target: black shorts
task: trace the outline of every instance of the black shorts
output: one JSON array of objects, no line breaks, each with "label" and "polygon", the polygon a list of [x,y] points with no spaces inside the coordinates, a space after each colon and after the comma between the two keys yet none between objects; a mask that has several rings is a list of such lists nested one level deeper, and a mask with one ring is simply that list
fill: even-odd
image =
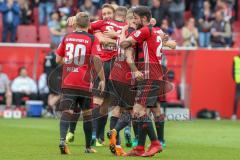
[{"label": "black shorts", "polygon": [[162,80],[145,80],[138,82],[136,86],[137,93],[136,94],[136,102],[144,106],[146,106],[149,108],[151,108],[156,107],[157,103],[159,100],[159,96],[161,96],[172,90],[174,88],[172,84],[166,81]]},{"label": "black shorts", "polygon": [[131,109],[133,106],[135,101],[136,91],[133,89],[136,87],[127,84],[112,80],[110,80],[110,88],[111,98],[113,99],[112,104],[112,106],[118,106],[122,107],[126,109]]},{"label": "black shorts", "polygon": [[77,90],[67,89],[63,89],[63,93],[62,93],[58,110],[61,111],[68,110],[72,110],[76,111],[83,110],[91,109],[92,107],[92,103],[91,105],[92,100],[91,96],[89,96],[90,94],[86,92]]},{"label": "black shorts", "polygon": [[111,85],[109,81],[109,78],[112,67],[115,59],[114,59],[107,61],[103,63],[104,72],[106,81],[105,88],[105,89],[103,93],[104,94],[100,94],[100,90],[99,92],[98,87],[100,80],[98,76],[96,79],[94,79],[93,89],[92,90],[93,96],[101,97],[106,98],[104,97],[108,97],[110,96],[109,87]]}]

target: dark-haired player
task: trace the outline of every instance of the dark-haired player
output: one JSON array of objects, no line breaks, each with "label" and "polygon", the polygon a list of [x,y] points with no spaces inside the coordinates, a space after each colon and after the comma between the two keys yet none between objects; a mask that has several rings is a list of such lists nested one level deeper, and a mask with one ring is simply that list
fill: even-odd
[{"label": "dark-haired player", "polygon": [[99,88],[102,92],[105,87],[105,79],[102,66],[100,58],[97,54],[101,54],[101,50],[99,42],[97,38],[87,32],[89,28],[90,23],[89,14],[81,12],[76,15],[76,30],[73,32],[66,35],[63,39],[56,52],[57,55],[56,58],[57,63],[63,64],[62,87],[62,94],[59,109],[63,112],[60,121],[60,143],[59,147],[62,154],[69,154],[70,152],[68,147],[65,142],[65,138],[69,127],[69,124],[73,117],[74,113],[80,114],[80,111],[82,111],[83,117],[83,122],[86,144],[86,153],[92,153],[97,152],[91,148],[92,128],[92,114],[90,106],[92,94],[90,85],[92,81],[90,72],[92,67],[91,66],[91,61],[93,61],[95,69],[100,77]]},{"label": "dark-haired player", "polygon": [[[151,18],[151,11],[147,7],[142,6],[134,8],[134,12],[135,22],[137,26],[138,30],[124,41],[121,44],[121,48],[126,49],[137,43],[139,49],[137,57],[138,62],[136,67],[133,63],[130,68],[133,70],[134,74],[138,81],[136,86],[137,90],[136,99],[135,105],[133,106],[133,110],[138,120],[139,130],[139,137],[138,146],[136,147],[127,154],[127,156],[142,156],[146,157],[155,155],[157,153],[162,150],[161,145],[157,139],[153,126],[152,122],[150,118],[147,114],[147,106],[155,106],[157,102],[158,96],[161,91],[159,83],[162,79],[162,71],[160,63],[159,65],[159,60],[157,56],[161,49],[161,44],[160,40],[162,35],[156,32],[155,28],[151,26],[150,22]],[[151,144],[148,150],[145,153],[145,143],[147,134],[151,140]]]}]

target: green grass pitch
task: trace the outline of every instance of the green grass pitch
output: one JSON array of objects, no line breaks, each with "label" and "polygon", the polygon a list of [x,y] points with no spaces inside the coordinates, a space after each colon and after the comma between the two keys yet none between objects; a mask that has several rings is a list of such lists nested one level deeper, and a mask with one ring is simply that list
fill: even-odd
[{"label": "green grass pitch", "polygon": [[[136,158],[126,157],[116,157],[111,154],[107,147],[96,148],[99,153],[93,154],[84,154],[84,138],[82,127],[82,122],[79,123],[75,135],[75,142],[70,145],[71,155],[60,155],[58,150],[59,134],[59,121],[54,119],[28,119],[14,120],[0,119],[0,160],[105,160],[128,159],[144,159],[140,157]],[[172,160],[240,160],[240,122],[223,121],[192,120],[194,121],[176,122],[166,122],[166,136],[167,148],[161,153],[149,159]]]}]

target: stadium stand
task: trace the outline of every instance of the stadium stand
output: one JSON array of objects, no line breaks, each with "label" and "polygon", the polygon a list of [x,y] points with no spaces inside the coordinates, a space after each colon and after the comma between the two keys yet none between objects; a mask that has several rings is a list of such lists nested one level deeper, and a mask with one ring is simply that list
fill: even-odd
[{"label": "stadium stand", "polygon": [[22,43],[36,43],[37,41],[37,36],[36,32],[37,34],[36,27],[33,25],[26,26],[24,25],[20,25],[17,30],[17,42]]},{"label": "stadium stand", "polygon": [[[5,46],[2,44],[0,49],[1,53],[0,62],[9,69],[8,73],[11,80],[16,76],[16,70],[21,66],[25,65],[28,69],[34,79],[38,79],[38,78],[43,71],[43,58],[46,52],[49,48],[49,45],[44,46],[42,43],[49,44],[51,41],[49,30],[46,25],[39,25],[38,20],[38,10],[37,6],[32,8],[33,12],[33,23],[30,25],[21,25],[18,27],[17,38],[17,42],[24,43],[28,43],[27,45],[9,44]],[[201,61],[201,63],[194,63],[194,67],[199,66],[199,68],[204,67],[211,64],[210,59],[213,61],[217,61],[220,63],[218,65],[224,69],[224,73],[228,75],[230,74],[230,66],[232,61],[232,57],[238,53],[238,50],[232,49],[221,50],[199,49],[194,48],[192,51],[188,48],[180,48],[180,50],[173,51],[169,52],[167,56],[169,62],[168,64],[170,69],[173,69],[176,74],[176,79],[180,82],[182,77],[183,65],[184,60],[183,55],[189,56],[188,63],[193,62]],[[229,102],[229,99],[232,99],[233,95],[232,96],[233,90],[231,89],[227,92],[229,93],[227,97],[221,98],[222,94],[221,89],[224,90],[224,86],[222,84],[231,88],[233,84],[230,78],[226,80],[219,74],[213,79],[217,82],[219,77],[225,80],[220,82],[223,84],[218,83],[218,90],[213,91],[208,94],[210,98],[210,96],[216,94],[216,101],[214,102],[211,101],[206,97],[203,98],[202,103],[198,103],[198,99],[195,97],[200,97],[200,90],[208,89],[206,87],[211,87],[210,83],[205,83],[205,86],[199,87],[200,83],[197,77],[201,80],[201,76],[211,76],[210,71],[215,73],[218,68],[210,68],[213,70],[204,69],[209,72],[198,74],[196,73],[190,68],[187,75],[187,81],[193,77],[194,77],[192,81],[188,81],[186,82],[188,85],[193,84],[191,89],[191,95],[188,106],[192,107],[192,116],[195,116],[198,110],[203,106],[209,107],[206,105],[211,104],[212,108],[220,110],[220,114],[225,117],[229,117],[231,113],[231,108],[228,106],[232,106],[232,102]],[[233,48],[240,48],[240,20],[233,18],[232,22],[233,36],[234,43],[233,44]],[[182,28],[175,28],[171,38],[177,41],[179,46],[182,46],[183,41],[182,34]],[[192,17],[191,9],[186,9],[184,13],[184,18],[185,22]],[[76,11],[79,11],[78,7],[76,7],[79,1],[74,0],[74,3],[71,15],[74,15]],[[0,13],[0,37],[2,37],[2,16]],[[176,93],[174,93],[171,98],[169,94],[170,99],[176,99]],[[224,59],[221,58],[221,54],[217,54],[225,52]],[[208,55],[216,54],[218,56],[214,57],[210,56],[208,60]],[[219,65],[224,63],[227,67],[225,68]],[[68,32],[72,31],[72,28],[67,28]],[[39,60],[33,63],[33,59],[37,59]],[[35,69],[32,68],[33,64],[35,65]],[[30,44],[32,43],[40,43],[42,44]],[[211,84],[215,84],[212,80]],[[239,11],[237,15],[240,15]],[[196,76],[192,76],[196,74]],[[44,47],[40,46],[43,45]],[[205,61],[204,63],[203,58]]]},{"label": "stadium stand", "polygon": [[49,28],[46,26],[40,26],[39,29],[39,42],[42,43],[51,43],[51,40]]}]

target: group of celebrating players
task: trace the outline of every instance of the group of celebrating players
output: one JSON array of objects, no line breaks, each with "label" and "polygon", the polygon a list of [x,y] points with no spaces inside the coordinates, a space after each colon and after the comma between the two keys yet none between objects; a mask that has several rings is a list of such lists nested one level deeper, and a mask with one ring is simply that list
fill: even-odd
[{"label": "group of celebrating players", "polygon": [[[85,136],[86,148],[85,153],[94,153],[97,151],[91,147],[93,140],[104,140],[104,129],[106,125],[108,117],[108,113],[111,107],[110,130],[107,134],[109,141],[109,148],[111,152],[117,156],[139,156],[148,157],[153,156],[157,153],[162,151],[162,146],[164,143],[163,131],[164,127],[164,117],[160,109],[160,96],[172,89],[172,85],[163,79],[166,72],[166,64],[163,63],[162,47],[166,46],[174,49],[176,46],[176,42],[168,39],[168,37],[160,28],[154,27],[154,20],[151,15],[151,11],[146,6],[141,6],[129,9],[121,6],[115,8],[109,4],[102,5],[102,19],[91,23],[88,13],[80,12],[68,19],[68,24],[73,27],[74,31],[65,35],[56,52],[56,62],[63,65],[62,74],[61,97],[59,109],[62,113],[60,120],[60,143],[59,147],[62,154],[70,154],[69,148],[66,142],[66,138],[69,130],[73,134],[81,112],[83,119],[83,128]],[[119,134],[121,130],[130,125],[132,124],[135,136],[137,140],[137,146],[127,153],[122,148]],[[147,134],[151,142],[149,148],[145,151],[145,145]],[[151,114],[153,115],[157,133],[156,135],[153,125]],[[97,135],[93,139],[93,133]]]}]

